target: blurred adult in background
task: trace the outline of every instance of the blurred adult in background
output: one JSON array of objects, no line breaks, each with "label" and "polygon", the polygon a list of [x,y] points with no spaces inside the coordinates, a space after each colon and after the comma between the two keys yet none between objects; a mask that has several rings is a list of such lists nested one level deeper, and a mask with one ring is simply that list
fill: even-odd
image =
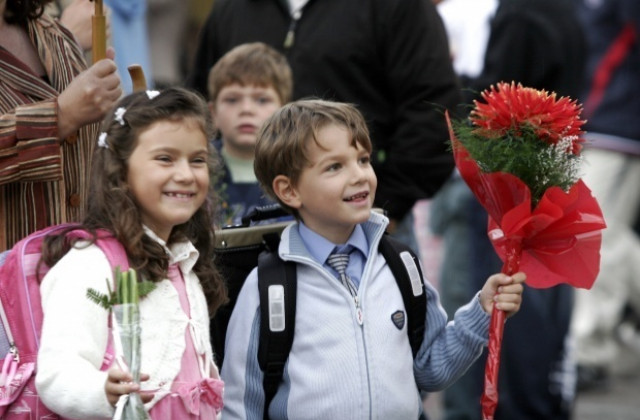
[{"label": "blurred adult in background", "polygon": [[187,58],[186,52],[188,39],[187,29],[189,24],[189,10],[184,1],[170,0],[148,0],[147,22],[149,37],[150,56],[155,88],[163,88],[182,84],[187,65],[182,65]]},{"label": "blurred adult in background", "polygon": [[[152,66],[151,55],[151,46],[148,25],[148,13],[147,0],[105,0],[103,5],[107,26],[107,44],[114,47],[118,53],[114,60],[117,66],[124,93],[132,93],[132,82],[128,73],[128,66],[135,64],[140,65],[145,75],[148,87],[153,87],[155,82],[155,66]],[[53,0],[46,6],[46,13],[58,19],[60,23],[72,32],[78,45],[84,50],[86,61],[92,61],[91,51],[92,41],[92,19],[95,9],[95,2],[91,0]],[[165,65],[173,56],[172,51],[176,50],[175,39],[179,40],[179,28],[178,21],[181,13],[175,13],[173,22],[164,21],[163,33],[153,32],[157,39],[156,45],[163,43],[164,55],[157,53],[158,66],[162,65],[160,74],[166,74]],[[157,0],[173,4],[182,14],[186,14],[187,8],[180,2],[169,0]],[[155,21],[149,22],[149,26],[155,25]]]},{"label": "blurred adult in background", "polygon": [[459,86],[450,61],[446,35],[440,18],[431,0],[371,0],[356,2],[337,0],[292,0],[288,2],[276,0],[216,0],[202,32],[194,63],[187,85],[206,95],[207,72],[225,52],[242,43],[261,41],[284,53],[293,69],[294,87],[293,99],[312,96],[356,104],[368,122],[374,147],[372,161],[379,182],[375,205],[386,210],[391,220],[390,228],[401,239],[417,250],[413,227],[412,209],[416,201],[433,195],[452,172],[453,161],[446,142],[448,135],[443,116],[444,108],[454,109],[460,100]]},{"label": "blurred adult in background", "polygon": [[[506,324],[502,346],[499,382],[499,400],[495,416],[496,420],[570,420],[575,393],[575,365],[571,364],[568,340],[573,297],[572,291],[566,284],[549,289],[539,290],[526,287],[520,313]],[[529,87],[554,91],[559,95],[577,98],[582,84],[586,51],[584,37],[572,0],[500,0],[490,27],[490,34],[481,73],[475,77],[461,76],[467,104],[478,98],[481,91],[500,81],[515,81]],[[502,264],[496,255],[487,237],[487,214],[460,179],[454,178],[433,202],[431,226],[452,243],[468,243],[468,247],[445,247],[445,260],[453,258],[453,262],[445,266],[457,280],[453,285],[446,272],[442,274],[441,285],[444,295],[455,302],[474,290],[486,273],[500,270]],[[483,388],[484,357],[453,387],[445,392],[445,420],[481,419],[480,400]],[[455,262],[467,259],[467,264],[458,266]]]},{"label": "blurred adult in background", "polygon": [[127,68],[134,64],[140,65],[145,75],[148,86],[152,88],[154,78],[150,55],[149,36],[147,28],[147,0],[104,0],[104,4],[110,8],[111,33],[110,42],[118,53],[115,60],[125,93],[132,93],[132,82],[128,74]]},{"label": "blurred adult in background", "polygon": [[[581,97],[583,103],[587,144],[585,150],[584,178],[601,206],[607,225],[603,233],[600,271],[592,290],[578,291],[572,326],[572,332],[576,339],[579,389],[601,388],[607,384],[615,362],[621,355],[620,350],[626,347],[616,334],[626,307],[636,314],[640,314],[640,245],[638,233],[632,229],[639,211],[640,195],[640,118],[640,2],[636,0],[579,0],[581,21],[584,25],[588,43],[588,76]],[[636,348],[634,359],[637,366],[640,356]]]},{"label": "blurred adult in background", "polygon": [[120,82],[113,59],[114,51],[108,50],[108,58],[100,61],[87,69],[81,49],[70,32],[43,12],[44,7],[50,0],[0,0],[0,109],[0,230],[0,251],[7,249],[24,236],[52,224],[81,220],[88,190],[86,175],[90,167],[90,158],[96,142],[98,123],[121,95]]},{"label": "blurred adult in background", "polygon": [[490,33],[490,22],[494,15],[498,4],[498,0],[439,0],[437,4],[437,9],[443,20],[448,37],[454,69],[457,74],[469,78],[475,78],[480,74],[483,68],[487,44]]},{"label": "blurred adult in background", "polygon": [[[92,45],[92,19],[95,9],[95,5],[93,1],[89,0],[55,0],[48,3],[45,8],[45,13],[49,14],[52,18],[57,18],[61,24],[71,31],[78,45],[85,53],[85,59],[90,60],[90,52]],[[107,17],[107,28],[109,28],[109,11],[107,10],[105,14]]]},{"label": "blurred adult in background", "polygon": [[[469,240],[471,236],[470,210],[475,198],[457,170],[434,197],[429,208],[429,227],[433,233],[442,239],[442,257],[439,273],[439,291],[442,305],[451,320],[456,310],[470,300],[475,292],[471,284],[471,272],[475,269],[471,257],[472,245]],[[491,29],[490,24],[498,4],[498,0],[443,0],[437,4],[437,9],[443,19],[448,36],[453,63],[456,73],[467,80],[479,76],[483,68],[486,49]],[[482,374],[484,367],[484,360],[474,362],[467,373],[442,392],[443,420],[475,419],[480,417],[479,392],[482,388]]]}]

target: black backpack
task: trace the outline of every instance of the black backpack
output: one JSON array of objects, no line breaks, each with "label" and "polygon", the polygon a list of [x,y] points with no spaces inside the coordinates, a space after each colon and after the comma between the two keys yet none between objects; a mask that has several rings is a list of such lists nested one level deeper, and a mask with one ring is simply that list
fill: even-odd
[{"label": "black backpack", "polygon": [[[288,221],[249,226],[254,221],[277,218],[283,214],[278,206],[261,207],[245,218],[241,226],[226,228],[216,231],[216,263],[227,283],[229,302],[218,310],[211,324],[211,338],[217,365],[221,367],[224,360],[224,347],[227,325],[244,280],[257,264],[261,314],[261,324],[258,357],[259,363],[264,373],[265,407],[264,413],[266,418],[267,409],[282,379],[285,364],[292,346],[295,321],[296,293],[296,263],[282,261],[277,254],[281,231],[292,222]],[[426,305],[426,292],[418,258],[408,246],[385,234],[379,244],[379,249],[393,273],[401,293],[406,311],[408,335],[414,358],[422,343],[425,329]],[[277,317],[273,317],[274,311],[270,312],[268,288],[273,285],[281,285],[284,291],[284,301],[275,302]]]}]

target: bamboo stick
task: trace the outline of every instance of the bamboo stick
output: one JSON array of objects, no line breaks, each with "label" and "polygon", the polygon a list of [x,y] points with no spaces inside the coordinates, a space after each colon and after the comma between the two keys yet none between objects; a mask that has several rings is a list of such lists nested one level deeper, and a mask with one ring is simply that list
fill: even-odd
[{"label": "bamboo stick", "polygon": [[94,63],[102,59],[106,58],[106,17],[104,13],[103,2],[102,0],[93,0],[95,3],[94,15],[92,17],[92,59]]}]

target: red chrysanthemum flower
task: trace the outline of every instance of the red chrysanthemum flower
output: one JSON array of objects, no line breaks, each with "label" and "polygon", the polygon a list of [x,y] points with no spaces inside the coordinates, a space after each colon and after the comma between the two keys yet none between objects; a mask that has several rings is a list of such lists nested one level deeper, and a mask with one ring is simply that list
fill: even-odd
[{"label": "red chrysanthemum flower", "polygon": [[580,129],[585,122],[579,118],[582,107],[576,101],[566,97],[556,98],[556,94],[541,90],[525,87],[520,84],[501,82],[482,93],[482,97],[487,103],[475,102],[475,107],[470,116],[472,123],[480,129],[475,133],[488,138],[499,138],[511,132],[518,136],[526,128],[533,130],[537,137],[546,142],[554,145],[562,141],[570,140],[570,146],[567,151],[576,154],[580,153],[584,140],[581,136],[585,133]]}]

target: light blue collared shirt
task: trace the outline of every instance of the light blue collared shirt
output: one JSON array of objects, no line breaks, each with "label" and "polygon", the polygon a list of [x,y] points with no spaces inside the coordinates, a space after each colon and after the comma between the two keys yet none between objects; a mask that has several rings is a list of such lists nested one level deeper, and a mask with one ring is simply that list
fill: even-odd
[{"label": "light blue collared shirt", "polygon": [[350,255],[349,261],[346,272],[356,288],[359,286],[360,281],[369,250],[369,245],[364,232],[361,226],[357,225],[345,244],[335,244],[310,229],[301,221],[298,225],[298,230],[304,244],[312,257],[339,280],[339,274],[327,264],[327,259],[334,251],[337,247],[350,246],[354,249]]}]

